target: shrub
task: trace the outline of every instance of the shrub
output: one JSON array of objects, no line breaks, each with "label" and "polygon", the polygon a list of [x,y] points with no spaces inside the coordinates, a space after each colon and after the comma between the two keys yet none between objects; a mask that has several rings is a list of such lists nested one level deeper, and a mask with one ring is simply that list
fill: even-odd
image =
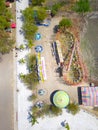
[{"label": "shrub", "polygon": [[65,28],[63,29],[68,28],[72,26],[72,23],[70,19],[64,18],[59,22],[59,27],[61,28]]},{"label": "shrub", "polygon": [[20,65],[21,64],[25,63],[25,59],[23,58],[19,60]]},{"label": "shrub", "polygon": [[43,104],[45,105],[41,108],[39,108],[35,106],[34,105],[32,109],[33,115],[37,118],[44,117],[46,115],[51,116],[49,117],[53,116],[57,116],[61,114],[62,114],[62,109],[56,107],[52,105],[47,104]]},{"label": "shrub", "polygon": [[37,96],[38,95],[33,94],[32,95],[28,97],[28,99],[29,101],[36,100]]},{"label": "shrub", "polygon": [[70,103],[67,107],[68,111],[72,113],[74,115],[78,113],[80,109],[78,104],[74,102],[72,103]]},{"label": "shrub", "polygon": [[61,7],[61,4],[59,3],[55,4],[52,6],[51,12],[52,16],[55,16],[58,11]]},{"label": "shrub", "polygon": [[25,47],[22,43],[19,48],[20,50],[24,50],[25,48]]},{"label": "shrub", "polygon": [[53,115],[57,116],[61,114],[62,114],[62,109],[59,108],[53,105],[50,105],[50,113]]}]

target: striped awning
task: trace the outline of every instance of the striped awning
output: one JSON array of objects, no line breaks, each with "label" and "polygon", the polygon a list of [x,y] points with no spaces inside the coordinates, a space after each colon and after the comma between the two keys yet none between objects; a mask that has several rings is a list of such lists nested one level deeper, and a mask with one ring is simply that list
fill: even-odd
[{"label": "striped awning", "polygon": [[81,87],[81,92],[82,100],[82,104],[88,106],[98,106],[98,87]]}]

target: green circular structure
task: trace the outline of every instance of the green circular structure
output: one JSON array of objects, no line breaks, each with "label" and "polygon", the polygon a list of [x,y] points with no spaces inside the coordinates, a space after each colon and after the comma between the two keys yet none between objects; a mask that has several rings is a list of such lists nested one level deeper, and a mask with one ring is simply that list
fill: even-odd
[{"label": "green circular structure", "polygon": [[55,93],[53,96],[53,101],[54,105],[60,108],[64,108],[68,106],[69,102],[70,101],[69,96],[65,91],[60,90],[56,92]]}]

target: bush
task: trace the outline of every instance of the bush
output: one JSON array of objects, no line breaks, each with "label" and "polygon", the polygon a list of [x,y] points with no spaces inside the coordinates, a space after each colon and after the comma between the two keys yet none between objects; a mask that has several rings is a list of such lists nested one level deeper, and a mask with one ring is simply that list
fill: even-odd
[{"label": "bush", "polygon": [[33,94],[32,95],[28,97],[28,99],[29,101],[36,100],[37,96],[38,95]]},{"label": "bush", "polygon": [[20,50],[24,50],[25,48],[24,44],[21,44],[19,48]]},{"label": "bush", "polygon": [[25,59],[23,58],[19,60],[20,65],[21,64],[24,64],[25,63]]},{"label": "bush", "polygon": [[72,113],[73,115],[77,114],[80,110],[79,105],[73,102],[74,103],[70,103],[67,107],[68,111]]},{"label": "bush", "polygon": [[72,26],[72,23],[70,19],[64,18],[59,22],[59,27],[62,28],[63,27],[64,28],[68,28]]},{"label": "bush", "polygon": [[29,72],[36,72],[37,70],[36,57],[36,55],[28,55],[27,60],[27,67],[29,70]]},{"label": "bush", "polygon": [[32,42],[32,40],[29,40],[27,46],[28,49],[33,47],[34,45]]},{"label": "bush", "polygon": [[53,115],[57,116],[62,114],[62,109],[59,108],[53,105],[50,105],[50,113]]},{"label": "bush", "polygon": [[20,74],[20,77],[23,82],[27,85],[30,90],[31,88],[31,90],[35,88],[35,86],[39,83],[38,78],[37,70],[36,63],[36,56],[34,55],[29,55],[28,58],[27,62],[27,66],[29,70],[29,73],[24,75],[25,74]]},{"label": "bush", "polygon": [[39,83],[38,78],[38,76],[36,72],[34,72],[24,75],[23,79],[22,80],[28,87],[28,88],[32,90],[33,89],[35,89],[35,86]]},{"label": "bush", "polygon": [[46,115],[51,116],[49,117],[53,116],[57,116],[61,114],[62,114],[62,109],[56,107],[52,105],[44,104],[44,105],[41,109],[35,106],[34,105],[32,109],[33,115],[37,118],[44,117]]},{"label": "bush", "polygon": [[62,4],[59,3],[55,4],[52,6],[51,13],[54,17],[58,11],[61,7],[61,5]]}]

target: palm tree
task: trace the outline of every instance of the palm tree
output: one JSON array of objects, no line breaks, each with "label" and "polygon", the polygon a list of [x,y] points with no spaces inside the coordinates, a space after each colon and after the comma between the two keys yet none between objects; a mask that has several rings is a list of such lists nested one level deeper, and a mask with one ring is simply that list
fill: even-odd
[{"label": "palm tree", "polygon": [[29,113],[29,118],[28,118],[30,121],[33,126],[35,123],[39,123],[38,122],[35,116],[33,116],[29,111],[28,115]]},{"label": "palm tree", "polygon": [[79,105],[77,103],[73,102],[74,103],[70,103],[67,107],[68,111],[72,113],[73,115],[77,114],[80,110]]}]

